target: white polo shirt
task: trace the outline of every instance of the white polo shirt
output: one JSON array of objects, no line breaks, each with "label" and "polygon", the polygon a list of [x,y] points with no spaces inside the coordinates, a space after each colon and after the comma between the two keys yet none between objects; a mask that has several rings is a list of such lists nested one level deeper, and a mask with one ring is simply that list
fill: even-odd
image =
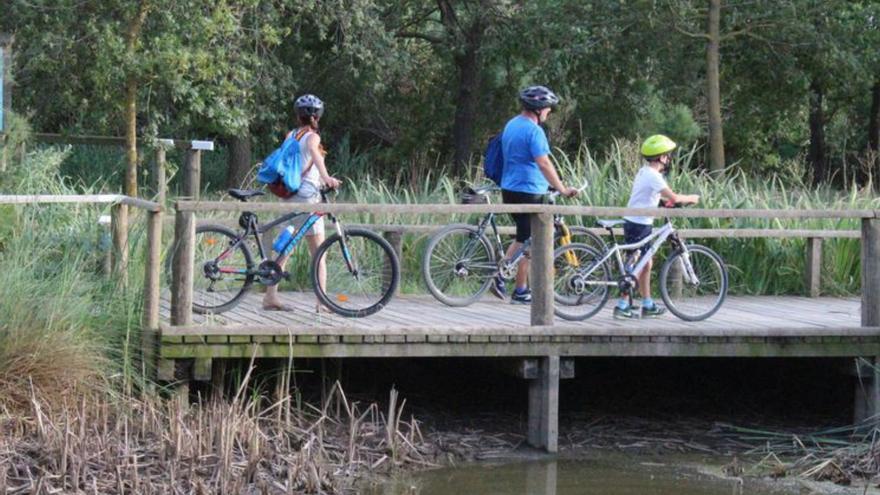
[{"label": "white polo shirt", "polygon": [[[657,208],[659,202],[661,197],[661,191],[668,187],[667,183],[662,174],[653,168],[645,165],[638,172],[634,180],[630,198],[627,207],[638,208]],[[646,225],[652,225],[655,217],[641,216],[625,216],[624,219],[631,222]]]}]

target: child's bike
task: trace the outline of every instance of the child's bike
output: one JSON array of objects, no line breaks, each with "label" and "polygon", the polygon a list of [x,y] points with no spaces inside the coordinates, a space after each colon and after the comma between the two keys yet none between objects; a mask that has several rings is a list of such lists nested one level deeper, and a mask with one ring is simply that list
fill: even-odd
[{"label": "child's bike", "polygon": [[723,259],[708,247],[682,242],[669,219],[666,217],[664,225],[639,242],[628,244],[617,244],[611,228],[623,224],[624,220],[599,220],[597,224],[609,231],[611,241],[607,249],[600,251],[591,246],[576,243],[556,249],[554,253],[554,270],[555,314],[566,320],[584,320],[598,313],[610,298],[610,288],[615,287],[632,299],[632,294],[638,290],[638,277],[650,259],[667,240],[671,243],[672,251],[661,267],[658,281],[661,297],[671,313],[685,321],[699,321],[711,317],[723,304],[728,288],[728,273]]}]

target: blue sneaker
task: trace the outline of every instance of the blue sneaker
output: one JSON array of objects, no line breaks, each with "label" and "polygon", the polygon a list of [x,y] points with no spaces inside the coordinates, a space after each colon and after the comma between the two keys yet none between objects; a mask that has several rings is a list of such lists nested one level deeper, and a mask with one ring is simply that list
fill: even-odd
[{"label": "blue sneaker", "polygon": [[497,297],[502,300],[507,300],[506,282],[499,276],[494,277],[490,286],[490,292]]},{"label": "blue sneaker", "polygon": [[656,318],[662,316],[666,311],[666,309],[655,304],[650,307],[643,306],[641,309],[641,318]]},{"label": "blue sneaker", "polygon": [[526,289],[525,291],[521,292],[515,289],[510,299],[511,304],[530,304],[532,301],[532,295],[530,289]]}]

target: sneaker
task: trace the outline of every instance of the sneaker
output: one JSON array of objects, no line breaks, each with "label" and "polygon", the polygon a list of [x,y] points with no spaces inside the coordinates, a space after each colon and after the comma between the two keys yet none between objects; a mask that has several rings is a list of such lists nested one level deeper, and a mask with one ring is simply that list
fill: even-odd
[{"label": "sneaker", "polygon": [[641,318],[654,318],[658,317],[662,315],[666,312],[666,309],[655,304],[650,307],[641,307]]},{"label": "sneaker", "polygon": [[507,299],[507,294],[505,281],[499,276],[494,277],[490,286],[491,293],[500,299],[505,300]]},{"label": "sneaker", "polygon": [[619,306],[615,306],[613,312],[613,319],[631,319],[636,318],[636,314],[633,310],[632,306],[625,308],[620,308]]},{"label": "sneaker", "polygon": [[532,296],[531,291],[527,289],[526,291],[521,293],[515,290],[511,296],[510,300],[511,304],[530,304],[532,301]]}]

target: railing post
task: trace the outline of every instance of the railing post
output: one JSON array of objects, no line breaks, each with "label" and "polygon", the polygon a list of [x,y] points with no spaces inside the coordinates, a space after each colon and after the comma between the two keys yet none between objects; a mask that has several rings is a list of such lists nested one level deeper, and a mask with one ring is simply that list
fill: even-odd
[{"label": "railing post", "polygon": [[861,309],[861,326],[880,326],[880,218],[862,218],[861,235],[861,276],[862,286]]},{"label": "railing post", "polygon": [[553,218],[551,214],[546,213],[532,214],[531,225],[532,234],[531,245],[531,269],[529,278],[532,292],[531,317],[531,325],[536,326],[552,325],[554,316],[553,265]]},{"label": "railing post", "polygon": [[114,204],[111,208],[111,224],[113,252],[113,273],[119,278],[122,285],[127,285],[128,245],[128,227],[129,209],[126,205],[120,204]]},{"label": "railing post", "polygon": [[194,212],[184,211],[177,210],[175,217],[175,232],[172,267],[171,308],[171,324],[176,326],[190,324],[192,320],[193,286],[193,276],[195,229],[196,224]]},{"label": "railing post", "polygon": [[194,200],[199,199],[200,189],[201,152],[202,150],[194,149],[187,150],[184,166],[183,185],[182,196]]},{"label": "railing post", "polygon": [[808,237],[806,241],[805,285],[808,297],[817,297],[820,295],[821,285],[822,247],[823,238],[818,237]]},{"label": "railing post", "polygon": [[166,154],[165,145],[159,142],[155,150],[155,160],[153,166],[153,172],[155,199],[154,201],[164,207],[166,196],[167,187],[166,170]]},{"label": "railing post", "polygon": [[160,210],[148,212],[147,239],[147,253],[145,267],[144,290],[144,310],[141,340],[142,357],[147,377],[154,377],[156,338],[159,328],[159,317],[161,282],[161,260],[163,211],[166,192],[165,169],[165,149],[161,143],[156,149],[156,153],[153,173],[156,201],[160,206]]},{"label": "railing post", "polygon": [[[558,420],[559,398],[560,360],[559,355],[540,357],[540,368],[537,378],[529,381],[528,428],[528,441],[531,446],[544,449],[549,453],[556,453],[558,449]],[[547,326],[553,324],[554,304],[553,278],[554,274],[553,257],[553,216],[548,213],[532,214],[531,224],[532,232],[530,284],[532,291],[531,326]]]},{"label": "railing post", "polygon": [[[862,288],[861,301],[861,326],[866,327],[880,327],[880,217],[880,211],[875,211],[874,218],[863,218],[861,226],[861,284]],[[864,393],[861,386],[856,388],[856,423],[880,413],[880,357],[874,356],[863,357],[866,370],[861,376],[861,382],[864,386]],[[864,401],[864,407],[859,407],[859,401]]]}]

